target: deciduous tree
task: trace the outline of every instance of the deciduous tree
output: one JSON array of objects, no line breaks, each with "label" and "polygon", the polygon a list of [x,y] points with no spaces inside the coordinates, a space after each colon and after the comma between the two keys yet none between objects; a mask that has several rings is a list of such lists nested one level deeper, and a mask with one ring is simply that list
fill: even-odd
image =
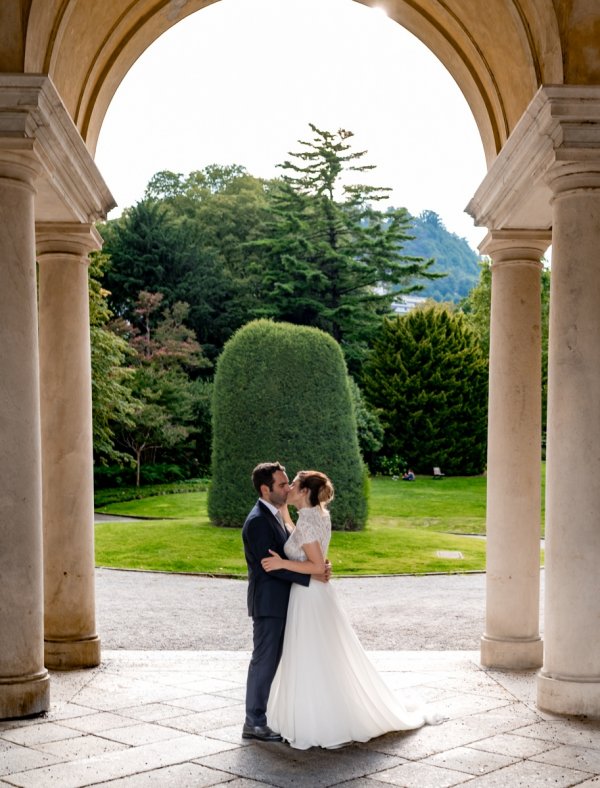
[{"label": "deciduous tree", "polygon": [[184,323],[189,309],[186,304],[178,303],[165,310],[155,329],[151,329],[152,317],[162,304],[161,294],[142,291],[133,310],[139,321],[139,326],[126,325],[130,346],[134,351],[133,367],[129,384],[136,402],[127,424],[123,424],[119,434],[120,443],[134,458],[136,469],[136,485],[140,485],[142,463],[145,457],[161,455],[177,450],[180,460],[187,455],[188,463],[193,452],[193,443],[198,431],[195,421],[202,392],[189,377],[190,370],[205,366],[210,366],[192,332]]},{"label": "deciduous tree", "polygon": [[92,388],[93,438],[95,463],[122,462],[128,458],[116,446],[116,434],[121,426],[131,425],[135,401],[129,384],[131,375],[128,365],[129,354],[127,342],[109,329],[112,316],[107,300],[108,293],[102,286],[103,273],[107,264],[106,255],[93,252],[90,256],[89,275],[89,292]]}]

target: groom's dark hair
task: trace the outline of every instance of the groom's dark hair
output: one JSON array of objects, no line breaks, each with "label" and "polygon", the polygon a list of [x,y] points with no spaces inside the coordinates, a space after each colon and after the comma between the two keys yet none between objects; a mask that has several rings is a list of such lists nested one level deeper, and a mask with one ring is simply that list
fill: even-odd
[{"label": "groom's dark hair", "polygon": [[259,496],[261,495],[261,486],[264,485],[268,486],[270,491],[272,490],[274,481],[273,477],[276,471],[281,471],[285,473],[285,467],[279,462],[264,462],[256,466],[252,472],[252,483]]}]

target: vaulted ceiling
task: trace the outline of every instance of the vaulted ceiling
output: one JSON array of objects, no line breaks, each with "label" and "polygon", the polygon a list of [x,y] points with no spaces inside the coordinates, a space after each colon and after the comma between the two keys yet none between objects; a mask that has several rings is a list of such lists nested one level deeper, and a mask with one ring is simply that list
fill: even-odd
[{"label": "vaulted ceiling", "polygon": [[[360,0],[366,5],[384,5],[389,16],[417,36],[447,67],[466,97],[478,125],[490,165],[541,84],[600,84],[600,8],[597,0],[449,0]],[[90,151],[94,152],[104,115],[118,86],[133,63],[163,32],[190,14],[220,0],[25,0],[4,0],[0,5],[0,71],[49,74]]]}]

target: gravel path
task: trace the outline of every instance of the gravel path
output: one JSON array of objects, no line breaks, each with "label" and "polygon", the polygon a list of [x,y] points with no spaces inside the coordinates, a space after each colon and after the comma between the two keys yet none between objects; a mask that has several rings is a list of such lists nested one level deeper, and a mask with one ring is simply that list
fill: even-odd
[{"label": "gravel path", "polygon": [[[251,623],[246,611],[246,581],[172,574],[96,569],[98,631],[104,648],[136,650],[251,650]],[[485,574],[361,578],[337,578],[333,581],[363,645],[370,650],[477,650],[484,629],[485,603]]]}]

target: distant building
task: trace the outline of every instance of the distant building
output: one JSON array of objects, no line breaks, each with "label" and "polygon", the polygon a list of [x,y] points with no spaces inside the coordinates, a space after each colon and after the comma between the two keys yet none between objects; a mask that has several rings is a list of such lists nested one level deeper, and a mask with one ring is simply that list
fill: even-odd
[{"label": "distant building", "polygon": [[423,305],[428,300],[424,297],[412,295],[403,295],[396,301],[392,303],[392,308],[395,313],[401,315],[408,313],[415,308]]}]

